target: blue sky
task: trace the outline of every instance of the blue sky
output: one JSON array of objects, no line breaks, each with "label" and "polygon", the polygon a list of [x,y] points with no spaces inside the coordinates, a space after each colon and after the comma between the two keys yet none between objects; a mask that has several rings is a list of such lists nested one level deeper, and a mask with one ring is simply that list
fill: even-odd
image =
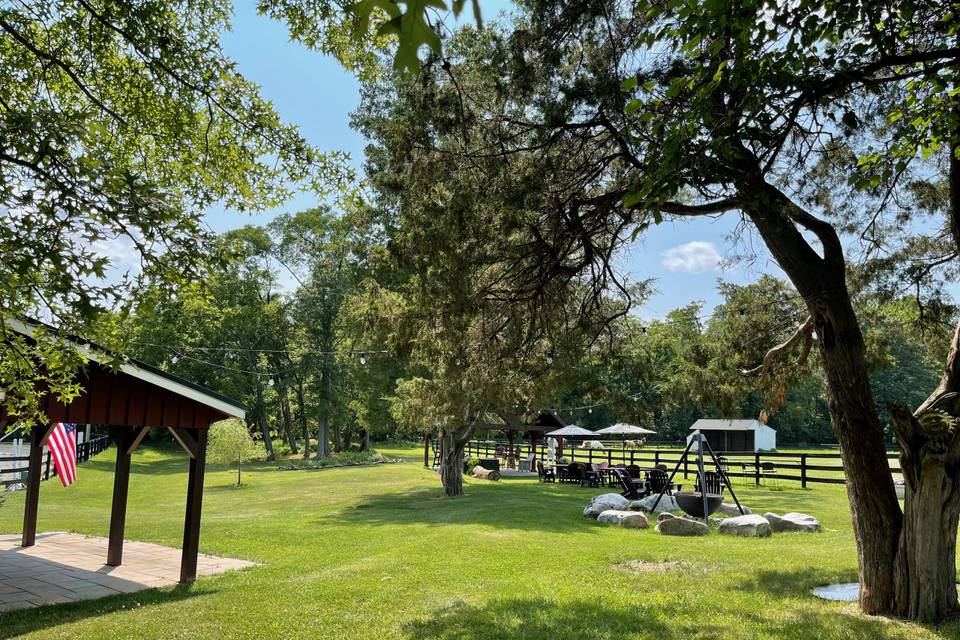
[{"label": "blue sky", "polygon": [[[349,114],[359,103],[359,83],[334,61],[289,41],[284,24],[257,15],[251,3],[237,2],[232,32],[225,34],[223,42],[226,53],[236,61],[241,73],[261,86],[263,92],[287,122],[298,125],[307,139],[321,150],[340,150],[349,153],[358,173],[363,163],[364,138],[349,128]],[[635,244],[621,257],[621,268],[634,279],[655,278],[658,293],[637,312],[643,318],[660,317],[669,310],[696,300],[703,300],[710,307],[717,303],[716,284],[718,278],[741,283],[751,281],[764,272],[780,273],[764,252],[750,265],[738,264],[726,270],[721,263],[722,258],[759,248],[762,243],[746,237],[737,245],[728,240],[738,221],[735,217],[727,216],[719,220],[700,219],[679,223],[664,223]],[[221,231],[247,224],[265,224],[280,212],[300,210],[315,205],[316,197],[310,194],[300,194],[282,208],[254,215],[218,210],[208,211],[207,221],[214,230]],[[480,0],[486,15],[491,15],[510,4],[504,0]]]}]

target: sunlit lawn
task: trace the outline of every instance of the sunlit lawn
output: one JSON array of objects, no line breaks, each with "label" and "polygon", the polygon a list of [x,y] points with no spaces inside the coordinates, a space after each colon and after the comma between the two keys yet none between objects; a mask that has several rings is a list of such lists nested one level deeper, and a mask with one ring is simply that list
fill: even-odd
[{"label": "sunlit lawn", "polygon": [[[807,511],[819,517],[827,530],[821,534],[781,534],[765,540],[713,536],[696,539],[666,537],[652,531],[609,528],[582,518],[581,509],[596,489],[541,484],[525,479],[491,483],[467,480],[468,497],[456,500],[438,499],[438,479],[420,465],[421,451],[385,448],[384,453],[407,456],[404,464],[311,471],[277,471],[274,463],[251,464],[242,489],[233,489],[231,471],[208,469],[200,551],[253,560],[262,566],[200,580],[193,586],[148,591],[103,600],[0,614],[0,637],[115,638],[383,638],[493,640],[656,638],[662,640],[694,638],[958,638],[960,625],[955,622],[936,629],[861,616],[853,605],[821,602],[808,595],[812,586],[856,579],[855,551],[843,487],[820,485],[805,491],[785,482],[783,491],[738,487],[743,502],[757,511]],[[182,532],[186,460],[173,452],[142,451],[135,455],[126,537],[178,546]],[[105,536],[108,527],[113,450],[82,466],[78,488],[65,490],[56,483],[43,483],[39,530],[66,530]],[[0,532],[19,532],[24,495],[12,494],[0,511]],[[680,560],[679,567],[660,573],[631,573],[619,565],[632,560]]]}]

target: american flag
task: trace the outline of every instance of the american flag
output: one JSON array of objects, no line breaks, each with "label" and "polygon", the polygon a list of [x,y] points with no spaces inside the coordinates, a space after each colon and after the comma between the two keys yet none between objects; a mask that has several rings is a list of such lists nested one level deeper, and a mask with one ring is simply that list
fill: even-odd
[{"label": "american flag", "polygon": [[76,481],[76,425],[68,423],[56,423],[48,439],[48,444],[58,476],[65,488]]}]

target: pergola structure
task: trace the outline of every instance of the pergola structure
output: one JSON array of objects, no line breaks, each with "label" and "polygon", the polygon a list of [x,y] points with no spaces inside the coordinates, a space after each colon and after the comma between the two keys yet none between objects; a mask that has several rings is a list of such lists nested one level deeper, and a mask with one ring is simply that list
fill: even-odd
[{"label": "pergola structure", "polygon": [[[181,562],[180,582],[191,582],[196,578],[208,430],[212,423],[231,417],[244,419],[245,409],[241,404],[144,363],[127,358],[116,370],[107,365],[113,358],[104,349],[74,343],[89,361],[81,374],[84,392],[67,405],[48,393],[43,395],[42,406],[48,422],[31,430],[31,437],[22,542],[23,548],[35,545],[43,448],[55,424],[61,422],[107,426],[117,448],[117,453],[107,558],[107,566],[118,566],[122,564],[123,546],[131,456],[152,428],[167,428],[189,457],[189,469]],[[35,326],[23,322],[7,322],[10,329],[30,337]],[[0,406],[0,428],[14,422],[16,417],[7,415],[4,407]]]},{"label": "pergola structure", "polygon": [[[568,425],[552,409],[545,409],[540,412],[534,421],[528,424],[484,423],[477,425],[477,429],[492,431],[499,431],[505,434],[508,441],[507,462],[507,468],[516,468],[516,453],[515,444],[518,434],[526,433],[532,452],[536,453],[537,442],[542,434]],[[424,466],[429,467],[429,459],[430,437],[428,433],[424,440]]]}]

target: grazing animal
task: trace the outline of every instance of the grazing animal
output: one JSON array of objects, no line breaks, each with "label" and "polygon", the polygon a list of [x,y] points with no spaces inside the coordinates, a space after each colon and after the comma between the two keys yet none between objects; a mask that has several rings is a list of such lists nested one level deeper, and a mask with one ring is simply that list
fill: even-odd
[{"label": "grazing animal", "polygon": [[602,443],[598,441],[585,441],[581,444],[581,448],[588,449],[592,449],[601,450],[605,448]]}]

